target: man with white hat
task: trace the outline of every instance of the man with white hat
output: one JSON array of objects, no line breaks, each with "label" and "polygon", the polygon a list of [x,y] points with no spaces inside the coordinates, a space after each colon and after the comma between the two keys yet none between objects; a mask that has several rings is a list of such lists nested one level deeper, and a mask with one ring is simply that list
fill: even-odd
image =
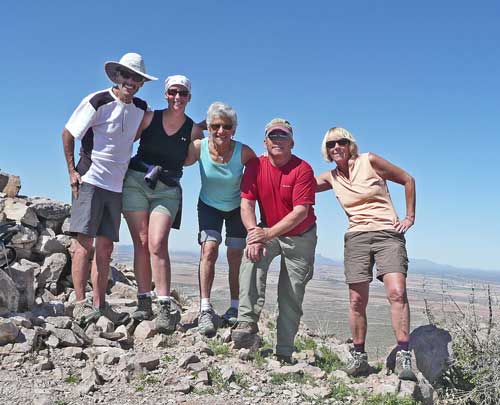
[{"label": "man with white hat", "polygon": [[[146,102],[134,96],[146,81],[158,79],[147,74],[142,56],[136,53],[127,53],[117,62],[112,61],[104,63],[106,74],[115,85],[111,88],[91,94],[84,98],[65,125],[62,136],[73,199],[70,230],[77,237],[73,246],[72,275],[77,301],[74,311],[74,318],[84,325],[97,320],[102,314],[116,324],[123,324],[129,319],[128,314],[115,312],[105,301],[106,286],[108,281],[109,265],[114,241],[118,241],[121,216],[121,196],[123,179],[131,156],[133,143],[144,114],[148,107]],[[93,304],[85,299],[85,291],[92,262]],[[75,138],[81,141],[80,158],[75,166],[74,153]]]},{"label": "man with white hat", "polygon": [[[302,314],[302,305],[306,284],[312,278],[317,237],[314,209],[316,185],[313,170],[308,163],[292,154],[294,144],[292,127],[288,121],[280,118],[275,118],[266,125],[264,142],[268,156],[261,156],[250,161],[247,165],[241,183],[241,212],[242,220],[248,232],[245,256],[240,268],[239,283],[240,284],[238,318],[236,327],[232,331],[232,339],[236,348],[249,347],[253,346],[257,340],[258,322],[265,299],[267,273],[272,260],[279,255],[281,264],[278,286],[278,307],[276,356],[279,361],[293,363],[294,340]],[[261,223],[257,222],[255,211],[257,201],[260,209]]]}]

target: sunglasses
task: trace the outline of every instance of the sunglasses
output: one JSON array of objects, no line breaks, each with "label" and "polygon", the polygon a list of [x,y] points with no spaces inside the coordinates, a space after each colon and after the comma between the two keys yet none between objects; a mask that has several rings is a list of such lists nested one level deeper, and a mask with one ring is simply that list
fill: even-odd
[{"label": "sunglasses", "polygon": [[129,79],[129,78],[138,83],[142,82],[146,79],[140,75],[133,72],[119,69],[117,72],[125,79]]},{"label": "sunglasses", "polygon": [[276,133],[271,133],[267,135],[267,139],[268,138],[273,141],[278,140],[282,140],[291,138],[289,137],[291,136],[285,133],[278,132]]},{"label": "sunglasses", "polygon": [[228,131],[232,129],[233,127],[232,125],[224,124],[210,124],[210,129],[213,131],[217,131],[218,129],[222,127],[223,129]]},{"label": "sunglasses", "polygon": [[167,89],[167,94],[170,96],[174,96],[174,98],[177,94],[182,97],[186,97],[189,95],[189,91],[187,90]]},{"label": "sunglasses", "polygon": [[326,148],[331,149],[329,148],[334,148],[337,143],[339,146],[343,146],[348,145],[350,141],[347,139],[343,138],[343,139],[328,141],[326,143]]}]

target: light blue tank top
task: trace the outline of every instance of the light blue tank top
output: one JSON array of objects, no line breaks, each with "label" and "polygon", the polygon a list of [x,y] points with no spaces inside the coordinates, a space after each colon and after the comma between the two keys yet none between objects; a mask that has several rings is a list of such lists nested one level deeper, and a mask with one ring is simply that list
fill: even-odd
[{"label": "light blue tank top", "polygon": [[230,161],[226,163],[218,163],[213,161],[210,156],[208,138],[201,139],[201,146],[199,164],[201,180],[201,188],[199,197],[204,203],[217,209],[225,212],[230,211],[240,206],[240,184],[244,166],[241,161],[241,156],[242,144],[235,140],[235,146]]}]

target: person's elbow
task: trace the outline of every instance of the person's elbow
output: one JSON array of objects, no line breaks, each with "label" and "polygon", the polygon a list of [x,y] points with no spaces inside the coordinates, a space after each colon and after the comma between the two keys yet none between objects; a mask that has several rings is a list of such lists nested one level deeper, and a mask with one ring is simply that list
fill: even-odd
[{"label": "person's elbow", "polygon": [[306,204],[302,205],[299,205],[294,207],[294,211],[296,216],[296,218],[299,223],[306,219],[309,213],[310,207],[310,205]]}]

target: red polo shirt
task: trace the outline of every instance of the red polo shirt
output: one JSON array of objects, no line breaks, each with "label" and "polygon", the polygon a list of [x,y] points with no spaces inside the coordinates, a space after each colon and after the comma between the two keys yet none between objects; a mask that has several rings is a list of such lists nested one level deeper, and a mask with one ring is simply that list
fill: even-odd
[{"label": "red polo shirt", "polygon": [[307,230],[314,224],[316,219],[312,205],[315,205],[315,195],[316,183],[313,171],[309,164],[293,154],[290,161],[282,167],[276,167],[271,164],[267,156],[255,158],[248,162],[241,183],[241,197],[250,200],[258,201],[262,221],[268,227],[272,227],[293,210],[295,205],[311,205],[307,217],[298,225],[282,236],[296,236]]}]

